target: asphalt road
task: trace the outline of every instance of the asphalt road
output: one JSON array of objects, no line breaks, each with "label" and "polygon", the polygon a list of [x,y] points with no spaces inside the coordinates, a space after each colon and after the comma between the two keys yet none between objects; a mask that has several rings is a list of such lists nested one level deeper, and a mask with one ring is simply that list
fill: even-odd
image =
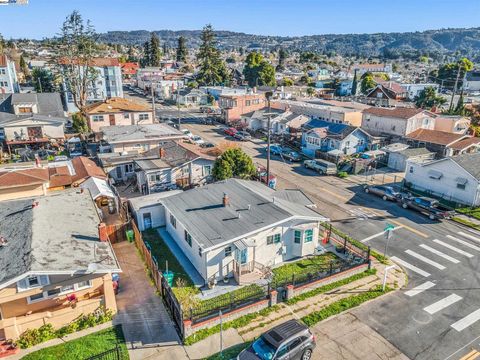
[{"label": "asphalt road", "polygon": [[[333,177],[321,176],[297,163],[291,163],[278,156],[272,156],[271,171],[277,178],[279,188],[300,188],[314,200],[320,213],[331,218],[334,226],[369,245],[383,254],[385,250],[386,240],[383,234],[386,223],[391,224],[395,227],[386,253],[405,269],[409,276],[408,287],[393,295],[371,303],[354,311],[356,316],[383,336],[411,359],[457,359],[474,349],[480,349],[480,281],[478,272],[480,257],[480,235],[450,222],[435,222],[415,212],[401,208],[398,204],[365,193],[361,184]],[[217,127],[197,124],[186,124],[185,128],[213,143],[229,140]],[[260,165],[266,166],[265,143],[259,139],[252,142],[239,142],[240,147]],[[419,286],[424,291],[409,291]]]}]

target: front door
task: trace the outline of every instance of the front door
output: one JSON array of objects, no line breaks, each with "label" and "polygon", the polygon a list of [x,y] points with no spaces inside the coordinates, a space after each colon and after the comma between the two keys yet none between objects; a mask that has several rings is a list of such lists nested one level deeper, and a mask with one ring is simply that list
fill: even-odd
[{"label": "front door", "polygon": [[241,250],[237,249],[236,252],[236,261],[241,264],[246,264],[248,260],[248,248],[246,248]]},{"label": "front door", "polygon": [[42,134],[42,128],[40,127],[27,127],[27,132],[28,136],[30,139],[34,139],[36,138],[38,139],[43,137]]},{"label": "front door", "polygon": [[148,229],[152,227],[151,213],[149,211],[148,213],[144,213],[143,216],[144,230]]},{"label": "front door", "polygon": [[110,126],[114,126],[115,124],[115,116],[114,114],[110,114],[109,117]]}]

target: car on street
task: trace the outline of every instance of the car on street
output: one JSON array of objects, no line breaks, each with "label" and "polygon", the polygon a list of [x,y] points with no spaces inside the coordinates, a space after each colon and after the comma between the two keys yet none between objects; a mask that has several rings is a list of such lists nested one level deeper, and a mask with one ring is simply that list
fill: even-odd
[{"label": "car on street", "polygon": [[[281,154],[283,150],[281,145],[277,144],[271,144],[270,147],[270,154],[273,155],[279,155]],[[266,150],[267,152],[267,147]]]},{"label": "car on street", "polygon": [[224,129],[224,133],[229,136],[233,136],[232,137],[237,133],[237,129],[233,128],[234,127],[231,127]]},{"label": "car on street", "polygon": [[402,199],[402,194],[394,189],[393,187],[389,186],[374,185],[372,186],[366,186],[364,191],[366,192],[364,193],[370,193],[377,196],[381,197],[383,200],[398,201]]},{"label": "car on street", "polygon": [[288,148],[284,149],[283,148],[282,154],[281,154],[283,158],[290,161],[297,162],[302,160],[302,156],[298,152]]},{"label": "car on street", "polygon": [[189,138],[192,138],[194,135],[189,131],[191,130],[185,129],[181,129],[180,131]]},{"label": "car on street", "polygon": [[191,142],[197,145],[201,145],[200,146],[206,142],[201,138],[201,137],[197,135],[193,135],[190,139]]},{"label": "car on street", "polygon": [[283,323],[269,330],[262,335],[237,356],[237,360],[299,360],[311,360],[314,347],[316,346],[316,338],[310,331],[307,326],[297,320],[293,319]]},{"label": "car on street", "polygon": [[201,144],[200,143],[200,147],[205,148],[211,148],[215,147],[215,144],[214,144],[210,142],[205,142]]},{"label": "car on street", "polygon": [[419,212],[423,214],[428,216],[430,220],[434,220],[449,219],[455,216],[455,211],[448,208],[440,204],[438,200],[432,198],[426,197],[414,197],[402,200],[402,207],[405,209],[411,209]]},{"label": "car on street", "polygon": [[236,139],[242,141],[248,141],[252,139],[251,135],[246,131],[238,131],[232,136]]},{"label": "car on street", "polygon": [[329,175],[335,175],[337,172],[337,168],[336,164],[324,160],[318,159],[316,160],[305,160],[303,164],[305,168],[314,170],[320,173],[320,174]]}]

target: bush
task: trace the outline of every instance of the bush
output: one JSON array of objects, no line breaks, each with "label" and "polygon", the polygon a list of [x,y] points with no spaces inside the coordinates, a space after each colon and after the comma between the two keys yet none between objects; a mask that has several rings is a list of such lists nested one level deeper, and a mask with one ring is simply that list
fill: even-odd
[{"label": "bush", "polygon": [[36,345],[54,338],[60,338],[77,331],[98,325],[106,322],[112,320],[113,316],[112,312],[103,307],[99,307],[95,312],[88,314],[84,314],[69,324],[57,330],[55,330],[51,324],[46,324],[37,329],[28,329],[22,334],[17,342],[18,346],[23,349]]},{"label": "bush", "polygon": [[337,173],[337,177],[342,178],[346,178],[348,177],[348,173],[344,171],[341,171]]}]

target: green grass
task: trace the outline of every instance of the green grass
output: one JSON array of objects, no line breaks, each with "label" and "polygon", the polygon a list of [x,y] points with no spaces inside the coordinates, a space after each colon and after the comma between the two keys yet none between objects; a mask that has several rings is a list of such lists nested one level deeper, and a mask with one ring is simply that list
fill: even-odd
[{"label": "green grass", "polygon": [[478,208],[460,208],[456,209],[456,211],[462,214],[468,215],[480,220],[480,207],[476,207]]},{"label": "green grass", "polygon": [[221,356],[220,352],[210,356],[204,360],[225,360],[232,359],[236,358],[239,353],[246,348],[252,343],[250,342],[246,342],[244,343],[238,344],[231,347],[223,350],[223,356]]},{"label": "green grass", "polygon": [[339,259],[335,254],[331,253],[325,253],[325,254],[303,259],[290,263],[281,266],[273,269],[272,270],[274,277],[274,282],[281,284],[287,281],[291,281],[293,275],[296,275],[312,273],[321,269],[324,269],[328,267],[330,263],[339,260]]},{"label": "green grass", "polygon": [[376,298],[392,290],[386,286],[385,292],[381,291],[381,286],[377,286],[371,290],[365,292],[361,294],[348,297],[335,302],[325,307],[318,311],[312,313],[300,319],[306,324],[306,325],[310,327],[327,318],[341,313],[352,308],[356,307],[365,302]]},{"label": "green grass", "polygon": [[156,259],[158,263],[160,271],[164,271],[166,266],[166,261],[168,261],[168,269],[174,273],[174,278],[172,286],[172,289],[179,302],[186,305],[193,301],[192,297],[200,292],[193,284],[192,280],[186,272],[155,229],[150,229],[142,233],[143,238],[151,247],[151,253]]},{"label": "green grass", "polygon": [[357,274],[355,274],[349,277],[326,285],[312,290],[301,294],[290,299],[286,301],[286,305],[292,305],[298,302],[317,295],[333,290],[337,288],[358,280],[368,276],[376,274],[376,269],[370,269]]},{"label": "green grass", "polygon": [[478,225],[474,223],[469,221],[462,218],[457,217],[453,217],[452,220],[459,223],[477,230],[480,230],[480,225]]},{"label": "green grass", "polygon": [[114,348],[119,342],[122,356],[121,359],[129,359],[129,358],[121,326],[118,326],[106,329],[74,340],[68,341],[62,344],[42,349],[26,355],[21,359],[26,360],[64,360],[77,359],[82,360]]}]

